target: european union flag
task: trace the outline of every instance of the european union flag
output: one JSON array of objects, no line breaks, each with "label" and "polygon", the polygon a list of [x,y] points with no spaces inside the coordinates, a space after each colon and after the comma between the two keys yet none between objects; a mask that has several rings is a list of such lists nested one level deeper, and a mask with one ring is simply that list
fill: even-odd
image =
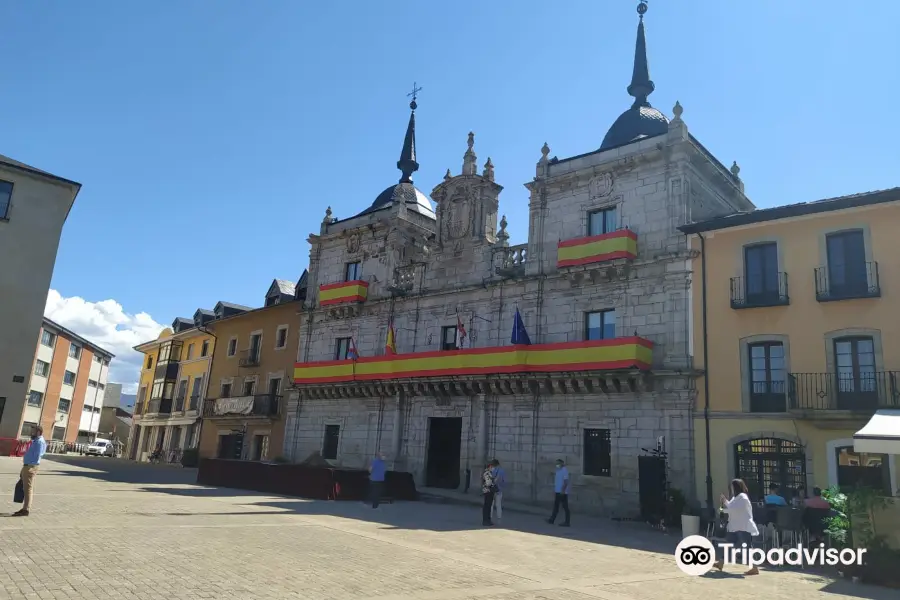
[{"label": "european union flag", "polygon": [[514,324],[511,339],[511,343],[515,345],[530,345],[531,342],[518,308],[516,309],[514,320]]}]

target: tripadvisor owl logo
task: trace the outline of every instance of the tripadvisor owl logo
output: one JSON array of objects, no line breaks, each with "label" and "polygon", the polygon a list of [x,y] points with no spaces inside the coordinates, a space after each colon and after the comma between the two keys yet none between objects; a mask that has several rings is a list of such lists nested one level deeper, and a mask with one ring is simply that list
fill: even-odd
[{"label": "tripadvisor owl logo", "polygon": [[724,565],[737,564],[753,567],[766,565],[771,566],[801,566],[805,565],[834,566],[863,565],[863,557],[867,550],[861,548],[851,549],[826,548],[823,543],[809,549],[800,545],[784,548],[772,548],[767,551],[744,544],[720,543],[716,545],[705,537],[695,535],[684,538],[678,545],[675,552],[676,563],[681,571],[689,575],[698,576],[706,574],[712,569],[716,559],[716,546],[720,549]]},{"label": "tripadvisor owl logo", "polygon": [[706,538],[698,535],[693,535],[685,538],[678,544],[675,553],[675,559],[677,565],[681,571],[689,575],[699,576],[707,573],[712,569],[715,559],[715,548],[712,542]]}]

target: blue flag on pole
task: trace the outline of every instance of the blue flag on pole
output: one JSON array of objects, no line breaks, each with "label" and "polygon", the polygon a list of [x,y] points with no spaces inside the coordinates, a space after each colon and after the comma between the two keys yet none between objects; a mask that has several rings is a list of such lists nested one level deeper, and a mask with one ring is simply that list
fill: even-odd
[{"label": "blue flag on pole", "polygon": [[515,314],[514,323],[511,339],[511,343],[515,345],[530,345],[531,343],[530,339],[518,308],[517,306]]}]

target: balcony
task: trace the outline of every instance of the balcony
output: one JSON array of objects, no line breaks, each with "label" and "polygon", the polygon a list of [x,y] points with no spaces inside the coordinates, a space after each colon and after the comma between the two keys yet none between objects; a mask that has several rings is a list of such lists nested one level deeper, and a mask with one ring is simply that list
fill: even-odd
[{"label": "balcony", "polygon": [[769,282],[755,281],[751,284],[746,277],[733,277],[730,281],[731,308],[736,309],[782,306],[789,305],[788,282],[787,273],[779,272],[775,281]]},{"label": "balcony", "polygon": [[898,371],[860,373],[789,373],[789,406],[792,411],[845,411],[870,413],[881,408],[900,408],[900,388],[898,388]]},{"label": "balcony", "polygon": [[609,233],[567,240],[558,242],[558,253],[557,268],[563,268],[601,263],[617,259],[635,259],[637,255],[637,234],[629,229],[620,229]]},{"label": "balcony", "polygon": [[314,385],[374,381],[392,381],[422,378],[498,375],[520,375],[546,373],[568,373],[590,371],[611,371],[648,370],[652,362],[653,343],[637,336],[604,340],[532,345],[522,345],[365,357],[354,360],[325,361],[295,364],[294,383]]},{"label": "balcony", "polygon": [[172,413],[173,401],[172,399],[153,399],[149,401],[145,415],[156,415],[160,414],[167,415]]},{"label": "balcony", "polygon": [[876,298],[881,296],[878,266],[876,261],[862,263],[857,267],[848,265],[844,268],[817,267],[815,270],[816,301],[824,302],[866,298]]},{"label": "balcony", "polygon": [[204,401],[203,418],[250,418],[254,417],[273,418],[279,415],[282,397],[278,395],[265,394],[258,395],[213,399]]},{"label": "balcony", "polygon": [[329,284],[324,284],[319,286],[319,304],[322,306],[331,306],[352,303],[362,303],[367,299],[368,289],[368,282],[360,280],[355,280]]},{"label": "balcony", "polygon": [[255,367],[260,365],[260,350],[259,347],[241,351],[239,359],[239,367]]},{"label": "balcony", "polygon": [[495,270],[498,275],[502,277],[519,277],[524,275],[527,258],[527,243],[514,246],[500,248],[495,253],[496,266]]}]

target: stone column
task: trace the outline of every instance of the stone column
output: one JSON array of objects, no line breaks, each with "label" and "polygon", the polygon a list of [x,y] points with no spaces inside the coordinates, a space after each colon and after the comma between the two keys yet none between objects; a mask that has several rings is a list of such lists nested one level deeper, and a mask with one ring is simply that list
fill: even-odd
[{"label": "stone column", "polygon": [[147,426],[140,425],[139,433],[134,441],[136,445],[132,452],[135,461],[140,462],[141,458],[142,450],[145,438],[147,434]]},{"label": "stone column", "polygon": [[478,415],[478,431],[477,454],[478,462],[476,471],[480,473],[483,466],[487,460],[488,436],[487,425],[488,427],[488,409],[485,394],[478,394],[476,400],[479,408]]},{"label": "stone column", "polygon": [[391,453],[392,469],[397,470],[398,463],[402,462],[400,459],[402,448],[402,436],[404,424],[403,421],[404,399],[405,393],[401,389],[396,395],[396,405],[394,410],[394,414],[391,445]]}]

